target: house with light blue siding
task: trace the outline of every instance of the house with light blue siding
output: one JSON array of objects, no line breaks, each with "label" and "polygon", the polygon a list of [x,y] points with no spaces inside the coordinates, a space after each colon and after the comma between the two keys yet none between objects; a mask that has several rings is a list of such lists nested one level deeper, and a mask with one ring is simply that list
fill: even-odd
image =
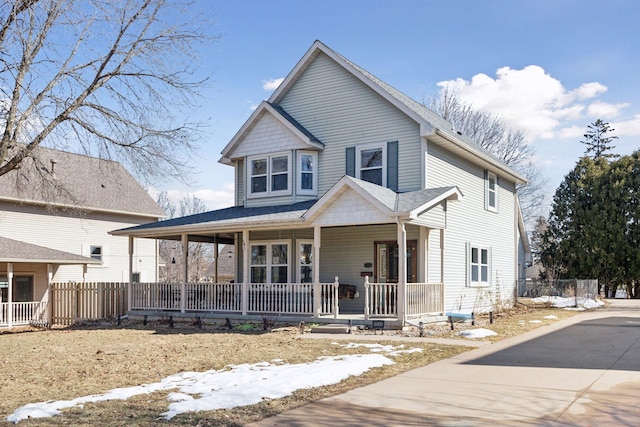
[{"label": "house with light blue siding", "polygon": [[491,311],[514,304],[516,281],[523,276],[530,250],[516,191],[527,179],[458,131],[442,118],[317,40],[308,50],[269,99],[261,103],[222,151],[220,162],[235,169],[235,206],[224,209],[112,231],[114,235],[129,236],[130,241],[141,238],[182,240],[185,252],[191,240],[234,245],[236,279],[230,283],[187,283],[186,273],[182,284],[139,284],[130,294],[131,313],[250,317],[268,314],[284,318],[339,322],[382,319],[400,326],[447,312],[466,313]]}]

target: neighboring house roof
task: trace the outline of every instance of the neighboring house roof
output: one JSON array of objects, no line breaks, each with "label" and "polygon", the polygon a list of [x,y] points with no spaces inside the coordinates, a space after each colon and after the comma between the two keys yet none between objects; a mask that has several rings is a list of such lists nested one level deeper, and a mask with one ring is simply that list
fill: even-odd
[{"label": "neighboring house roof", "polygon": [[118,162],[81,155],[43,147],[38,147],[33,154],[33,159],[25,158],[19,168],[0,177],[0,200],[29,204],[43,205],[66,209],[77,209],[89,211],[103,211],[138,215],[153,218],[165,218],[166,214],[129,172]]},{"label": "neighboring house roof", "polygon": [[[318,54],[323,53],[331,58],[346,70],[418,123],[421,129],[421,135],[436,143],[444,146],[451,151],[475,163],[479,163],[495,172],[507,175],[517,183],[526,183],[527,179],[470,138],[456,131],[452,125],[437,114],[354,63],[331,49],[316,39],[315,42],[271,96],[268,101],[272,105],[278,104],[284,97],[290,88],[304,72],[308,66]],[[244,126],[250,127],[251,117]],[[223,149],[223,157],[221,163],[226,155]]]},{"label": "neighboring house roof", "polygon": [[70,253],[6,238],[0,236],[0,262],[21,263],[40,263],[63,264],[100,264],[102,261]]},{"label": "neighboring house roof", "polygon": [[286,205],[255,207],[238,206],[177,218],[117,230],[110,233],[115,235],[150,236],[168,235],[172,233],[187,233],[203,231],[221,230],[268,227],[301,226],[305,221],[310,221],[325,208],[333,203],[346,188],[351,188],[389,215],[390,222],[396,217],[414,218],[422,212],[438,204],[444,200],[458,200],[463,197],[457,187],[451,187],[421,190],[404,193],[397,193],[387,188],[348,176],[343,176],[330,190],[318,200],[313,200]]}]

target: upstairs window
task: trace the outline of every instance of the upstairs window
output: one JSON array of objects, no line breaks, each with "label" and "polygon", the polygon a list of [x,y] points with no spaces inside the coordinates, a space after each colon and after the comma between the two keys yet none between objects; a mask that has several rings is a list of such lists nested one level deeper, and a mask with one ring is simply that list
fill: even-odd
[{"label": "upstairs window", "polygon": [[492,211],[498,211],[498,178],[496,174],[486,171],[485,176],[485,208]]},{"label": "upstairs window", "polygon": [[359,179],[373,183],[382,186],[386,186],[386,145],[368,145],[366,146],[357,147],[356,152],[356,175]]},{"label": "upstairs window", "polygon": [[290,172],[291,158],[290,153],[281,153],[276,155],[266,156],[256,156],[248,157],[248,197],[259,197],[273,195],[285,195],[291,193],[291,176]]},{"label": "upstairs window", "polygon": [[102,261],[102,254],[103,256],[102,246],[92,246],[94,245],[90,246],[90,257],[97,260]]},{"label": "upstairs window", "polygon": [[317,153],[313,152],[298,152],[298,179],[297,192],[300,194],[304,194],[317,195]]}]

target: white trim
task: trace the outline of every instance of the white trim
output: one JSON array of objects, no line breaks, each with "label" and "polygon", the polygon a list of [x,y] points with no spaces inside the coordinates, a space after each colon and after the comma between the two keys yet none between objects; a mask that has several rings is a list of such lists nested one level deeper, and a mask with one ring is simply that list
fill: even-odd
[{"label": "white trim", "polygon": [[[289,195],[293,192],[291,191],[292,183],[292,156],[291,151],[286,151],[284,152],[273,153],[266,155],[259,155],[247,156],[245,168],[246,172],[246,198],[256,198],[276,196]],[[275,174],[280,174],[279,172],[275,173],[272,170],[272,162],[274,158],[285,157],[287,158],[287,190],[272,190],[272,179]],[[253,178],[251,167],[253,162],[259,160],[266,160],[266,172],[265,176],[266,180],[266,192],[252,192],[252,176]],[[257,175],[259,177],[264,175]]]},{"label": "white trim", "polygon": [[[382,175],[382,183],[373,183],[383,187],[387,186],[387,143],[373,143],[369,144],[356,146],[355,161],[355,172],[358,179],[364,180],[361,175],[363,169],[361,165],[362,164],[361,157],[363,151],[366,151],[380,149],[382,152],[382,159],[380,167]],[[379,168],[377,167],[373,167],[369,168],[365,168],[364,170],[374,170]]]},{"label": "white trim", "polygon": [[[318,177],[318,153],[314,151],[306,151],[298,150],[297,153],[296,166],[297,188],[297,194],[304,195],[317,195],[318,189],[318,183],[317,185]],[[312,189],[302,189],[302,173],[312,173]],[[302,156],[312,156],[312,171],[302,171]]]}]

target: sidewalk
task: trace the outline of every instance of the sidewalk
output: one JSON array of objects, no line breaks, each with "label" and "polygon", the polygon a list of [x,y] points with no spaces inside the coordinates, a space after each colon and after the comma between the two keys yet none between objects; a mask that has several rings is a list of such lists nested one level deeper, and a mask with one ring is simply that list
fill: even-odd
[{"label": "sidewalk", "polygon": [[610,305],[606,308],[580,314],[543,328],[489,345],[485,345],[464,353],[340,395],[318,401],[251,425],[253,426],[423,426],[427,425],[448,426],[563,426],[638,425],[640,410],[636,405],[640,390],[640,300],[609,300]]}]

